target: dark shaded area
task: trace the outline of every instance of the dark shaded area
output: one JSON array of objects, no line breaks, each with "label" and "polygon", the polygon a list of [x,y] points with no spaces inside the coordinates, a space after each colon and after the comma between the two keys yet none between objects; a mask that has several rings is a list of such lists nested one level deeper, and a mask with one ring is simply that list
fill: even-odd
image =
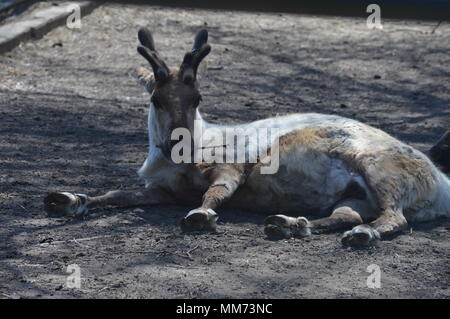
[{"label": "dark shaded area", "polygon": [[380,0],[376,1],[358,0],[322,0],[318,1],[312,0],[274,0],[254,1],[250,0],[242,1],[235,0],[223,1],[191,0],[192,1],[174,0],[111,0],[105,2],[118,3],[123,3],[145,5],[153,5],[182,8],[194,8],[220,10],[232,10],[256,12],[278,12],[322,15],[366,17],[370,14],[366,12],[367,5],[375,3],[381,7],[382,18],[408,19],[439,20],[450,21],[450,2],[446,0]]},{"label": "dark shaded area", "polygon": [[25,0],[8,0],[0,2],[0,23],[5,19],[12,16],[17,15],[18,15],[24,12],[37,1]]},{"label": "dark shaded area", "polygon": [[439,165],[442,170],[447,173],[450,173],[450,129],[445,132],[445,133],[438,141],[437,143],[430,148],[429,153],[431,159],[438,165]]}]

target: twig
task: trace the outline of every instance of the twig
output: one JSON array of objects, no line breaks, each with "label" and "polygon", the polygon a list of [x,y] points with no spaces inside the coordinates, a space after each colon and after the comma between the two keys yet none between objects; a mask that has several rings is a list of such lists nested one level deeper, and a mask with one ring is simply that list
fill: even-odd
[{"label": "twig", "polygon": [[439,21],[437,25],[435,26],[431,32],[431,34],[434,34],[438,27],[441,25],[442,21]]},{"label": "twig", "polygon": [[197,245],[197,246],[188,251],[187,254],[189,254],[199,248],[199,245]]},{"label": "twig", "polygon": [[181,257],[186,258],[190,260],[194,260],[190,253],[194,251],[199,248],[199,245],[197,245],[197,246],[193,248],[186,252],[186,255],[183,255],[177,254]]},{"label": "twig", "polygon": [[389,31],[392,32],[415,32],[424,34],[428,33],[425,31],[412,28],[399,28],[397,29],[393,29]]},{"label": "twig", "polygon": [[104,287],[98,291],[97,290],[97,294],[98,294],[103,291],[108,289],[112,287],[109,286],[106,286]]},{"label": "twig", "polygon": [[163,252],[155,250],[138,250],[136,251],[131,251],[128,253],[144,254],[152,253],[155,254],[162,254]]},{"label": "twig", "polygon": [[73,239],[72,241],[82,247],[88,248],[92,248],[90,246],[83,244],[80,243],[77,239]]},{"label": "twig", "polygon": [[[83,241],[87,241],[96,239],[103,238],[112,237],[112,235],[107,235],[103,236],[97,236],[85,238],[75,239],[66,240],[58,241],[54,241],[47,243],[41,243],[38,245],[43,246],[47,246],[51,244],[60,244],[65,243],[74,242],[81,245],[79,242]],[[87,247],[89,247],[88,245]]]},{"label": "twig", "polygon": [[186,255],[188,254],[184,255],[176,253],[174,254],[176,255],[183,258],[188,259],[192,261],[194,260],[192,256],[190,255]]},{"label": "twig", "polygon": [[223,68],[223,66],[212,66],[207,68],[209,70],[222,70]]},{"label": "twig", "polygon": [[[168,264],[163,267],[166,267],[178,269],[185,269],[186,267],[176,264],[172,265]],[[189,267],[189,269],[198,269],[194,267],[193,267]]]},{"label": "twig", "polygon": [[0,294],[6,297],[11,299],[15,299],[15,297],[11,295],[9,295],[5,293],[1,292],[3,293]]}]

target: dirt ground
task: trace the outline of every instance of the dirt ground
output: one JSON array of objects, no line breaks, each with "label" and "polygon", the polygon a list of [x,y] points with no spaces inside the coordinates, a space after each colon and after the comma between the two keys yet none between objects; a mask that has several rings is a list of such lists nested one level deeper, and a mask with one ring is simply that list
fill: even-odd
[{"label": "dirt ground", "polygon": [[[445,220],[411,226],[411,230],[369,249],[351,249],[340,246],[340,233],[316,235],[306,239],[268,241],[261,226],[265,215],[233,210],[220,210],[218,233],[181,234],[178,222],[192,207],[171,206],[130,209],[97,209],[83,219],[48,218],[42,208],[42,199],[48,192],[65,190],[97,195],[112,189],[138,188],[142,185],[135,172],[145,159],[147,148],[146,122],[148,95],[131,76],[133,68],[147,64],[136,52],[138,27],[147,26],[153,31],[157,47],[169,65],[180,65],[183,54],[191,47],[194,33],[202,27],[208,27],[212,49],[201,75],[203,100],[202,109],[206,119],[214,122],[235,123],[295,112],[316,112],[337,114],[353,118],[380,128],[424,151],[448,128],[450,120],[450,24],[414,21],[384,21],[384,30],[368,30],[363,18],[320,17],[299,15],[223,12],[111,5],[98,8],[82,20],[82,28],[74,31],[60,26],[41,39],[25,43],[0,58],[0,298],[68,297],[85,298],[381,298],[449,298],[450,222]],[[381,270],[381,289],[367,288],[367,266],[377,264]],[[67,287],[67,265],[78,264],[81,272],[81,289]]]}]

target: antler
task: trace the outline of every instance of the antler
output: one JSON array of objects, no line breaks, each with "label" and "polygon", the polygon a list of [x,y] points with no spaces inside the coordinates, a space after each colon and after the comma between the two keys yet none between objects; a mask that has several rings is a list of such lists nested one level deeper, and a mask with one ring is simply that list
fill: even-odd
[{"label": "antler", "polygon": [[207,30],[203,29],[197,33],[195,38],[193,47],[191,51],[186,53],[184,57],[183,61],[180,67],[180,71],[179,73],[183,82],[187,84],[193,83],[196,78],[197,72],[198,67],[201,61],[210,53],[211,49],[210,45],[206,43],[208,39],[208,34]]},{"label": "antler", "polygon": [[164,62],[159,56],[155,48],[154,41],[152,36],[149,30],[145,28],[141,28],[138,32],[138,38],[141,44],[142,45],[138,45],[137,50],[151,65],[155,76],[155,81],[161,81],[167,78],[169,74],[169,70],[167,66]]}]

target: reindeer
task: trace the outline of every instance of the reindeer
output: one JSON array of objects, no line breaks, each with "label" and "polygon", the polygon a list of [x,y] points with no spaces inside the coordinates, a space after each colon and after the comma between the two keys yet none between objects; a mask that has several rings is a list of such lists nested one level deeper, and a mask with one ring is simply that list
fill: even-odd
[{"label": "reindeer", "polygon": [[[203,120],[198,108],[202,100],[197,81],[197,69],[202,60],[210,53],[211,47],[207,44],[208,34],[205,29],[197,33],[192,50],[186,54],[179,68],[168,68],[157,52],[152,36],[147,29],[139,29],[138,36],[140,43],[137,50],[150,64],[153,72],[140,67],[137,78],[151,95],[148,119],[149,149],[147,159],[137,173],[146,183],[146,187],[136,191],[111,191],[101,196],[92,196],[67,192],[50,193],[44,200],[45,210],[50,214],[82,215],[95,208],[109,206],[126,207],[167,204],[196,205],[181,221],[181,231],[216,231],[218,215],[215,210],[225,203],[231,207],[265,212],[286,213],[294,215],[313,215],[314,219],[276,214],[265,218],[265,232],[270,239],[309,236],[313,232],[333,231],[343,228],[342,244],[352,246],[367,245],[406,229],[409,222],[429,220],[450,215],[450,181],[425,154],[399,141],[385,132],[354,120],[338,116],[312,113],[274,117],[242,125],[230,126],[214,125]],[[243,163],[213,162],[173,162],[173,151],[178,142],[172,139],[173,129],[182,128],[193,134],[190,143],[209,146],[208,141],[203,135],[194,136],[195,123],[200,123],[207,128],[212,128],[224,135],[228,128],[237,129],[277,128],[277,132],[264,141],[258,141],[258,148],[265,151],[266,156],[258,157],[255,162],[246,159]],[[448,166],[450,133],[434,147],[433,155]],[[278,162],[278,170],[273,174],[263,174],[262,170],[275,158]],[[237,145],[212,145],[213,148],[230,148],[236,152]],[[252,147],[251,141],[246,141],[246,147]]]}]

